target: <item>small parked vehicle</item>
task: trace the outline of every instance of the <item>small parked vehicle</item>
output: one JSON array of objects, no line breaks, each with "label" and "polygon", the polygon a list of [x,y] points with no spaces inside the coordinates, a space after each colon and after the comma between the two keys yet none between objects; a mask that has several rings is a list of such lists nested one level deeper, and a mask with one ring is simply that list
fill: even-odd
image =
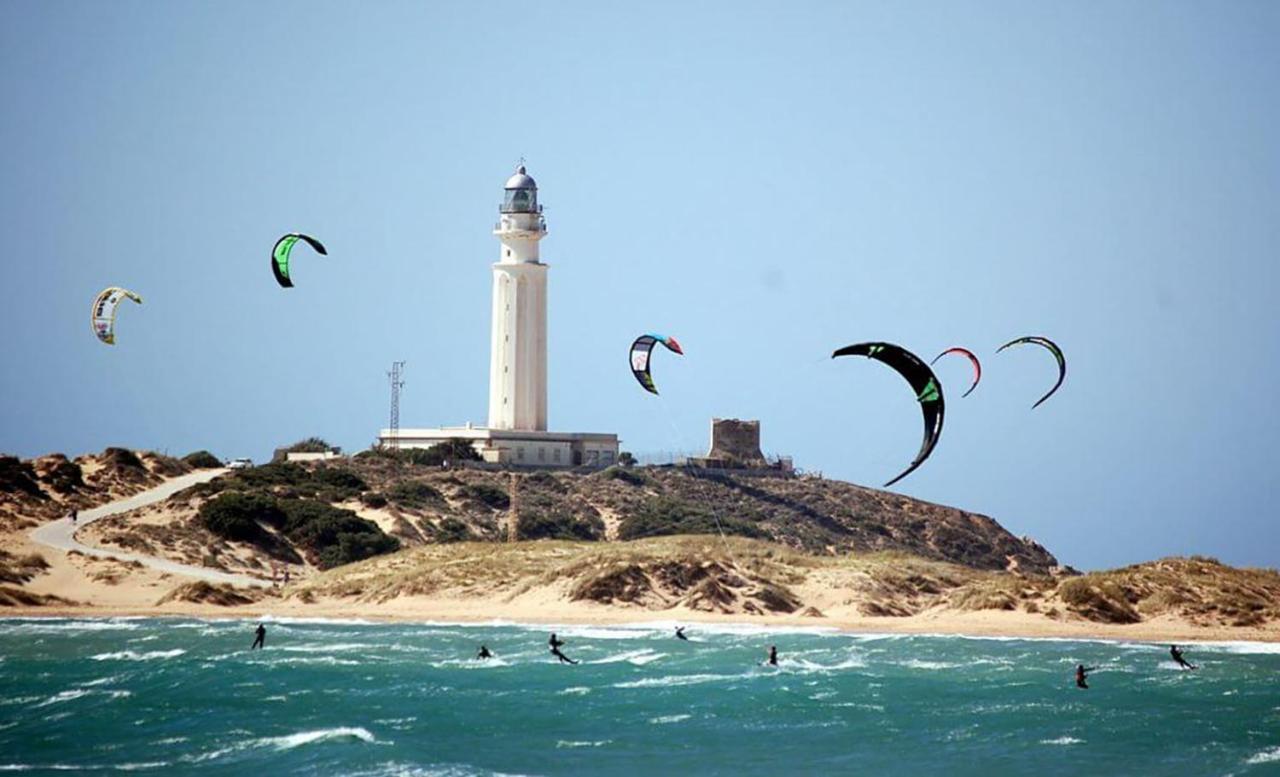
[{"label": "small parked vehicle", "polygon": [[235,470],[251,468],[253,464],[252,460],[247,458],[237,458],[229,461],[227,465],[229,469]]}]

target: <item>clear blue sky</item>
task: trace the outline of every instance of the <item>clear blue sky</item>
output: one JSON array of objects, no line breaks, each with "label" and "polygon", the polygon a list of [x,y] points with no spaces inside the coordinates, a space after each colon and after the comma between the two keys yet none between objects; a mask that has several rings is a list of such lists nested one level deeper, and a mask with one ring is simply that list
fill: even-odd
[{"label": "clear blue sky", "polygon": [[[8,2],[0,4],[0,252],[3,274],[0,449],[26,455],[120,445],[265,458],[275,445],[317,434],[352,451],[368,446],[387,417],[389,362],[408,360],[403,425],[483,422],[486,415],[490,269],[499,247],[490,233],[504,180],[522,154],[539,182],[549,224],[551,425],[557,430],[617,432],[633,452],[702,448],[710,416],[760,418],[766,448],[828,475],[874,486],[897,474],[919,447],[920,419],[907,385],[880,364],[826,358],[835,347],[871,338],[897,342],[929,358],[949,345],[967,345],[985,359],[984,384],[962,401],[970,370],[962,358],[938,363],[950,399],[945,434],[932,459],[896,490],[992,515],[1016,533],[1035,536],[1068,563],[1088,568],[1198,551],[1240,564],[1280,564],[1275,457],[1280,223],[1280,5],[1272,3],[634,3],[607,10],[599,3]],[[659,400],[638,389],[625,365],[627,344],[646,329],[676,335],[688,355],[658,354]],[[105,285],[126,285],[146,300],[121,312],[116,348],[99,345],[87,325],[91,298]],[[297,259],[294,290],[278,289],[267,266],[273,240],[294,229],[319,236],[331,255]],[[1048,334],[1065,348],[1071,369],[1062,391],[1034,412],[1028,408],[1054,380],[1053,359],[1033,347],[994,354],[997,345],[1021,334]]]}]

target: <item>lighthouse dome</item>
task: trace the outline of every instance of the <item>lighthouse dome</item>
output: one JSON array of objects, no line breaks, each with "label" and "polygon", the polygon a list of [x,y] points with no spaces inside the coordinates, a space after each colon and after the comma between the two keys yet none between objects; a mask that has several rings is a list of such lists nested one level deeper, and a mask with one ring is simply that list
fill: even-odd
[{"label": "lighthouse dome", "polygon": [[536,181],[526,173],[526,169],[524,165],[520,165],[514,174],[507,181],[504,188],[508,190],[517,189],[537,189]]}]

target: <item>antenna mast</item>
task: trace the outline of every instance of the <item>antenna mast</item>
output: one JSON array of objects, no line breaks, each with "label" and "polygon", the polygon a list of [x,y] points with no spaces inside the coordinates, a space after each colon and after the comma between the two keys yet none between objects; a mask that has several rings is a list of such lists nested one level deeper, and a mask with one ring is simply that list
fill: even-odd
[{"label": "antenna mast", "polygon": [[387,374],[390,380],[391,392],[389,427],[389,449],[398,450],[400,445],[399,434],[399,402],[401,388],[405,385],[403,375],[405,361],[394,361],[391,369]]}]

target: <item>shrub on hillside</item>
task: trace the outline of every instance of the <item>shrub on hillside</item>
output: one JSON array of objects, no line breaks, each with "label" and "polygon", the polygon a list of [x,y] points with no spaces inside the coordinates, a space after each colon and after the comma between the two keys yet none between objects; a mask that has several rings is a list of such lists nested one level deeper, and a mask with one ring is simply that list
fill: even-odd
[{"label": "shrub on hillside", "polygon": [[104,464],[110,468],[145,469],[141,460],[134,452],[127,449],[116,447],[109,447],[104,450],[103,457]]},{"label": "shrub on hillside", "polygon": [[199,450],[188,454],[182,458],[182,461],[191,467],[199,469],[208,468],[219,468],[224,465],[218,458],[206,450]]},{"label": "shrub on hillside", "polygon": [[49,470],[44,473],[42,480],[48,484],[51,489],[61,494],[69,494],[85,487],[82,477],[82,471],[79,465],[64,458],[60,458]]},{"label": "shrub on hillside", "polygon": [[406,481],[398,483],[387,492],[387,498],[401,507],[412,509],[420,509],[434,505],[439,506],[444,502],[443,495],[435,488],[429,484],[422,481]]},{"label": "shrub on hillside", "polygon": [[382,493],[373,491],[363,493],[360,497],[360,501],[365,506],[374,509],[380,509],[387,506],[388,500]]},{"label": "shrub on hillside", "polygon": [[716,534],[735,535],[754,538],[768,538],[767,532],[750,522],[727,516],[717,518],[710,510],[682,500],[666,497],[660,497],[645,502],[635,514],[625,518],[619,525],[619,539],[629,540],[647,537],[682,534]]},{"label": "shrub on hillside", "polygon": [[368,486],[364,480],[355,473],[347,469],[334,467],[321,467],[313,473],[312,480],[315,485],[314,495],[323,500],[333,502],[356,498],[363,492],[368,490]]},{"label": "shrub on hillside", "polygon": [[477,501],[494,510],[507,510],[510,505],[510,497],[505,489],[486,483],[464,484],[458,491],[459,498]]},{"label": "shrub on hillside", "polygon": [[0,456],[0,493],[23,493],[42,500],[50,499],[39,487],[34,469],[30,462],[24,462],[14,456]]},{"label": "shrub on hillside", "polygon": [[310,437],[283,448],[285,452],[308,453],[324,453],[334,449],[328,442],[318,437]]},{"label": "shrub on hillside", "polygon": [[600,540],[604,533],[604,523],[598,516],[581,517],[558,511],[531,511],[521,512],[517,522],[517,539],[526,540],[551,539],[576,540]]},{"label": "shrub on hillside", "polygon": [[634,486],[644,485],[647,481],[645,477],[641,474],[621,466],[614,465],[606,469],[600,474],[607,479],[619,480]]},{"label": "shrub on hillside", "polygon": [[203,526],[217,536],[228,540],[246,542],[264,547],[271,536],[259,524],[264,523],[277,528],[283,526],[286,516],[275,499],[266,495],[229,492],[220,495],[206,502],[200,507],[198,515]]},{"label": "shrub on hillside", "polygon": [[275,462],[236,471],[234,477],[247,487],[268,489],[273,487],[288,486],[297,487],[307,485],[311,479],[311,474],[303,467],[294,463]]},{"label": "shrub on hillside", "polygon": [[446,462],[455,463],[465,461],[481,461],[480,456],[469,441],[455,438],[437,444],[425,449],[417,448],[403,450],[400,452],[403,459],[413,464],[429,466],[440,466]]},{"label": "shrub on hillside", "polygon": [[443,543],[461,542],[474,539],[472,532],[466,524],[455,518],[449,517],[440,521],[433,533],[433,538],[436,542]]},{"label": "shrub on hillside", "polygon": [[399,541],[385,534],[376,524],[361,518],[351,511],[333,507],[325,503],[303,500],[292,500],[282,504],[285,514],[284,533],[320,567],[326,569],[399,549]]}]

